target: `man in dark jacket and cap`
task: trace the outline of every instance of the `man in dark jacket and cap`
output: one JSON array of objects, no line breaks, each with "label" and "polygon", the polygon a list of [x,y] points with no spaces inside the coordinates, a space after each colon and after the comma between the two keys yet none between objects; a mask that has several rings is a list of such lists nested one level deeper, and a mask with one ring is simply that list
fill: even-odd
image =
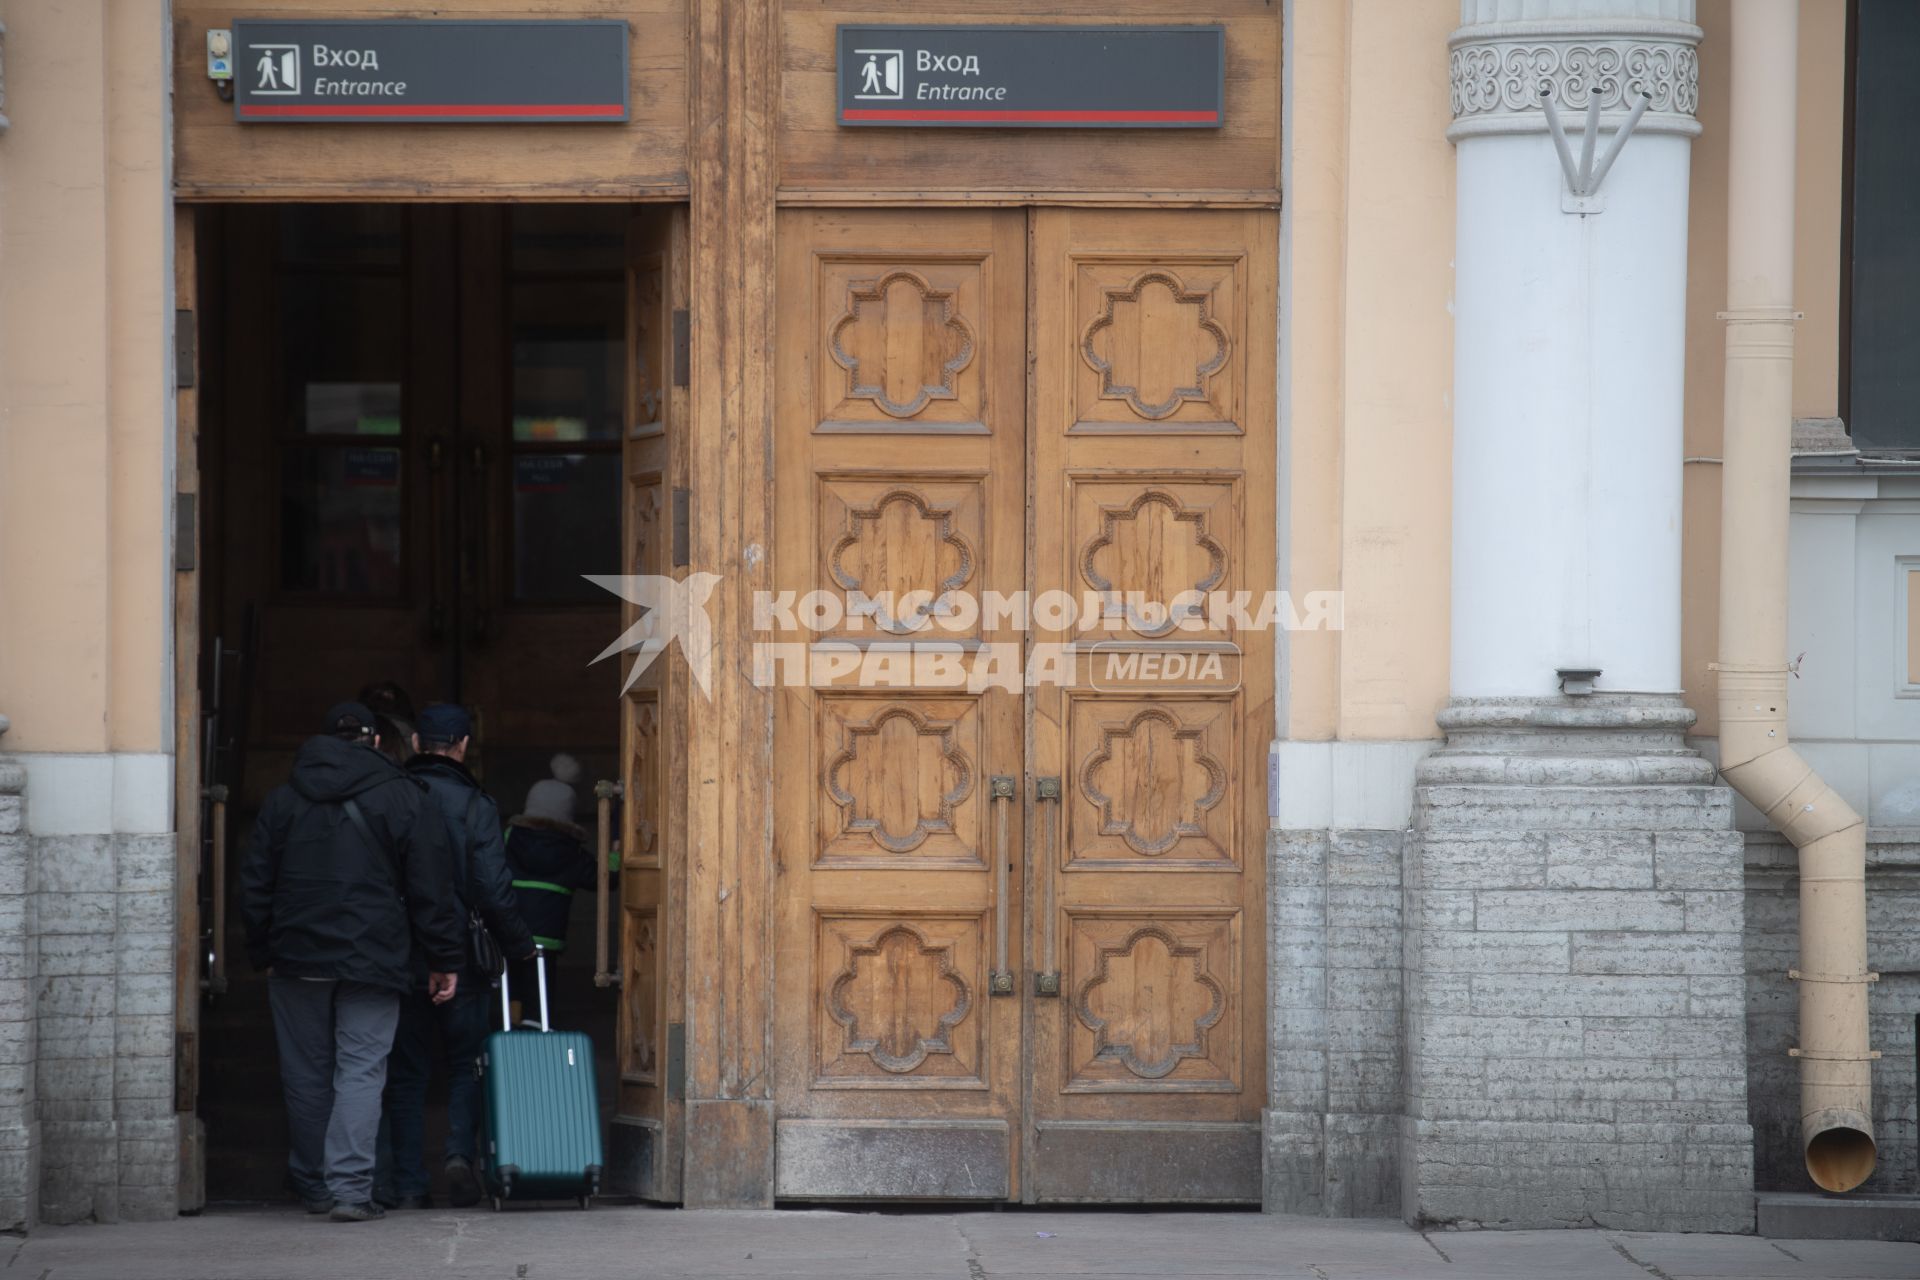
[{"label": "man in dark jacket and cap", "polygon": [[[444,1044],[450,1076],[444,1170],[454,1206],[476,1204],[482,1193],[475,1166],[482,1097],[473,1067],[488,1032],[488,988],[494,974],[476,968],[471,946],[457,996],[437,1006],[429,1001],[423,968],[416,963],[416,988],[404,1003],[389,1076],[386,1120],[392,1164],[390,1191],[399,1207],[427,1208],[429,1183],[425,1160],[425,1113],[435,1032]],[[454,704],[432,704],[421,710],[415,722],[408,772],[426,785],[433,808],[443,821],[452,853],[452,882],[463,922],[475,915],[505,957],[532,958],[536,942],[519,915],[502,844],[502,827],[497,808],[465,765],[474,730],[468,712]]]},{"label": "man in dark jacket and cap", "polygon": [[426,961],[434,1000],[449,1001],[457,992],[465,938],[451,885],[445,830],[422,785],[377,750],[373,713],[359,703],[340,703],[327,714],[325,732],[306,741],[297,753],[289,783],[269,793],[252,831],[242,867],[243,912],[250,960],[271,975],[270,991],[290,1133],[289,1178],[311,1213],[330,1212],[335,1221],[365,1221],[383,1216],[371,1193],[381,1094],[403,994],[410,990],[410,959],[416,945]]}]

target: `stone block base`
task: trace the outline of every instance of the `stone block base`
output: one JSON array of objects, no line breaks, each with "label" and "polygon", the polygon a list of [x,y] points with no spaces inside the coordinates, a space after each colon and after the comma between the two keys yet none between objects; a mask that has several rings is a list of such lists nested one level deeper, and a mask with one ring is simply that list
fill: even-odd
[{"label": "stone block base", "polygon": [[1675,698],[1598,694],[1582,698],[1459,702],[1441,714],[1449,743],[1422,763],[1405,868],[1406,972],[1406,1119],[1401,1128],[1402,1214],[1412,1223],[1521,1228],[1600,1226],[1639,1230],[1752,1231],[1753,1134],[1748,1121],[1741,836],[1732,830],[1732,795],[1681,737],[1693,716]]},{"label": "stone block base", "polygon": [[1399,1117],[1392,1115],[1316,1114],[1268,1110],[1263,1115],[1265,1150],[1263,1206],[1268,1212],[1336,1217],[1397,1217],[1401,1212]]},{"label": "stone block base", "polygon": [[1264,1113],[1264,1206],[1271,1212],[1336,1216],[1393,1216],[1400,1213],[1397,1122],[1402,1106],[1402,864],[1406,833],[1395,830],[1339,831],[1289,830],[1269,834],[1271,1052],[1269,1109]]},{"label": "stone block base", "polygon": [[1427,1121],[1408,1118],[1402,1125],[1402,1160],[1406,1183],[1405,1220],[1416,1226],[1522,1229],[1594,1227],[1636,1231],[1750,1233],[1754,1228],[1751,1131],[1746,1125],[1584,1124],[1547,1121]]}]

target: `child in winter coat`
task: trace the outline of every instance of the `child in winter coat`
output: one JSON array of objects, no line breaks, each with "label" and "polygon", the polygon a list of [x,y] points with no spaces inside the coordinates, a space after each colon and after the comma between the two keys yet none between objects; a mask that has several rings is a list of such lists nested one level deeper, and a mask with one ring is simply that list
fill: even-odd
[{"label": "child in winter coat", "polygon": [[[538,944],[552,956],[565,951],[574,892],[595,888],[595,852],[587,832],[573,821],[576,799],[575,787],[582,769],[575,757],[561,752],[550,760],[551,777],[535,783],[529,790],[523,811],[509,820],[505,836],[506,857],[520,914]],[[526,993],[515,1003],[533,1009],[532,964],[522,961],[512,975],[515,993]]]},{"label": "child in winter coat", "polygon": [[546,777],[526,790],[526,807],[507,822],[507,867],[513,871],[513,894],[520,905],[520,917],[549,955],[566,951],[566,919],[574,909],[574,889],[593,889],[593,847],[584,828],[574,822],[574,783],[580,780],[580,762],[562,752],[549,763],[554,777]]}]

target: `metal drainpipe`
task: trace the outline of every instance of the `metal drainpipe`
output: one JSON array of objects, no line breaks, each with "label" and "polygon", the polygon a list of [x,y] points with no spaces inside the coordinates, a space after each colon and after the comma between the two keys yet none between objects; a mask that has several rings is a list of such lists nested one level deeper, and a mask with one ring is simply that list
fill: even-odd
[{"label": "metal drainpipe", "polygon": [[1875,1166],[1868,1039],[1865,921],[1865,822],[1789,745],[1787,723],[1787,573],[1794,324],[1792,304],[1798,0],[1743,0],[1732,7],[1732,63],[1728,179],[1726,339],[1718,682],[1722,776],[1799,850],[1800,892],[1799,1030],[1802,1131],[1806,1165],[1814,1182],[1828,1191],[1851,1191],[1871,1174]]}]

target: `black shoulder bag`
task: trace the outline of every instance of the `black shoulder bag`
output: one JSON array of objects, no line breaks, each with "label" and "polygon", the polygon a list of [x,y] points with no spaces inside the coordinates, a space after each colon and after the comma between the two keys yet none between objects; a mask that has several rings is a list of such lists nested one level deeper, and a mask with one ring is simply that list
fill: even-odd
[{"label": "black shoulder bag", "polygon": [[[505,971],[506,965],[504,954],[486,926],[479,911],[469,904],[467,914],[467,947],[469,968],[491,979],[497,978]],[[460,890],[459,896],[463,902],[470,896],[471,874],[467,846],[469,831],[457,829],[449,821],[448,829],[455,853],[455,872]],[[472,814],[473,802],[470,798],[468,809],[469,819]]]}]

